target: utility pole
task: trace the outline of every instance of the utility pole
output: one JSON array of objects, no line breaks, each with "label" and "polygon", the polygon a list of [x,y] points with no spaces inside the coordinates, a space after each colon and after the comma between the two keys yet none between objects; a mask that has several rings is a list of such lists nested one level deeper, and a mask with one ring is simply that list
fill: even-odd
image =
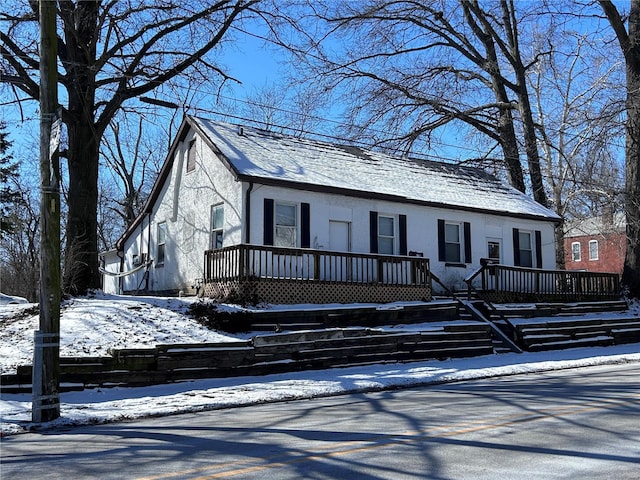
[{"label": "utility pole", "polygon": [[41,182],[40,193],[40,317],[39,330],[35,332],[32,389],[32,421],[36,423],[52,421],[60,416],[59,387],[60,360],[59,355],[61,283],[60,260],[60,205],[58,144],[59,138],[60,118],[56,113],[58,108],[57,93],[57,65],[56,0],[39,0],[40,34],[40,178]]}]

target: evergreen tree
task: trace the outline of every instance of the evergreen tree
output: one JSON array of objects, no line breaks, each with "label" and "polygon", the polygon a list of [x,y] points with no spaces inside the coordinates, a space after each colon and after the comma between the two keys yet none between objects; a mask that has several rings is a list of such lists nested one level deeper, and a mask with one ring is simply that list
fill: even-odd
[{"label": "evergreen tree", "polygon": [[18,163],[13,162],[13,157],[9,152],[12,144],[9,140],[5,122],[0,122],[0,180],[1,184],[0,191],[0,236],[13,232],[16,226],[14,221],[11,218],[11,212],[13,204],[19,197],[19,193],[12,185],[11,179],[17,179],[19,175],[18,170]]}]

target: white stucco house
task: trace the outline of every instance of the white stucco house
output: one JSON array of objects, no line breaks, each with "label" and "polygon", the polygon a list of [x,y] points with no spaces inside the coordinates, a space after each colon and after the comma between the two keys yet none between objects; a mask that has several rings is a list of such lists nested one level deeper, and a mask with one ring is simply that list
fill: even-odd
[{"label": "white stucco house", "polygon": [[[505,265],[550,269],[555,268],[554,229],[560,217],[524,194],[479,169],[438,162],[400,158],[356,147],[283,135],[252,128],[187,116],[181,125],[142,214],[118,241],[114,251],[104,253],[104,288],[106,292],[193,293],[198,289],[212,295],[228,294],[231,288],[242,289],[242,281],[249,282],[259,297],[280,303],[342,301],[382,301],[430,297],[432,286],[424,272],[428,269],[451,289],[463,288],[463,279],[476,270],[485,257]],[[324,296],[317,293],[329,285],[342,285]]]}]

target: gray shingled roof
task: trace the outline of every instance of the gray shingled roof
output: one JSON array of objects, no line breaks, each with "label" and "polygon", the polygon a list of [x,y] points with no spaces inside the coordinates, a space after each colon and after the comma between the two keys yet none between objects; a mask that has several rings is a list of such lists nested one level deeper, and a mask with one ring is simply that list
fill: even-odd
[{"label": "gray shingled roof", "polygon": [[575,237],[599,235],[613,233],[624,233],[626,230],[626,219],[624,213],[617,213],[611,216],[597,216],[573,220],[566,223],[566,229],[565,238],[571,238]]},{"label": "gray shingled roof", "polygon": [[431,161],[400,158],[377,152],[350,146],[336,145],[314,140],[282,135],[248,127],[241,127],[231,124],[190,117],[195,126],[219,149],[239,178],[320,187],[341,191],[347,194],[363,197],[382,195],[398,201],[455,207],[466,210],[489,211],[502,214],[558,220],[558,216],[529,197],[478,168]]}]

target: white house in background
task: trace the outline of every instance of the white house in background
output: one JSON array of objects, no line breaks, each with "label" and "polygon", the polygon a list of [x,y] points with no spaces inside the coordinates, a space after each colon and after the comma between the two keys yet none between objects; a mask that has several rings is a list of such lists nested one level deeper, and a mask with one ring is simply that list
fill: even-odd
[{"label": "white house in background", "polygon": [[[300,249],[300,258],[307,252],[346,252],[404,257],[411,255],[429,259],[429,269],[451,288],[463,288],[463,279],[479,267],[481,258],[490,258],[506,265],[555,269],[554,229],[559,217],[524,194],[479,169],[438,162],[400,158],[352,146],[338,145],[188,116],[184,119],[142,214],[118,241],[115,250],[104,254],[105,292],[124,293],[142,290],[151,293],[193,293],[197,280],[205,277],[204,251],[232,246],[247,245]],[[127,274],[148,261],[149,267]]]}]

